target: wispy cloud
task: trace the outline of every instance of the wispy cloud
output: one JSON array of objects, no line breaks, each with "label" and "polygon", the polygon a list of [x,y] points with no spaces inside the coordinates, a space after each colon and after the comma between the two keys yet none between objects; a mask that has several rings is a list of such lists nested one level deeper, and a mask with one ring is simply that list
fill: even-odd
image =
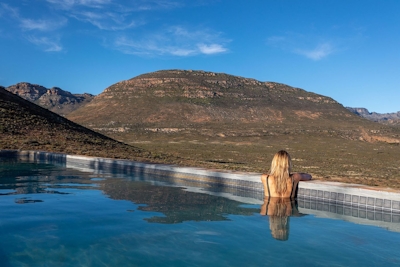
[{"label": "wispy cloud", "polygon": [[326,57],[334,52],[334,47],[329,43],[324,43],[317,45],[314,49],[308,50],[303,50],[299,49],[295,50],[295,52],[301,55],[303,55],[310,59],[315,60],[320,60]]},{"label": "wispy cloud", "polygon": [[172,9],[179,8],[184,6],[184,2],[180,1],[164,0],[143,0],[139,1],[136,1],[134,7],[133,5],[134,10],[141,11],[147,11],[164,9]]},{"label": "wispy cloud", "polygon": [[[169,55],[183,57],[198,55],[213,55],[223,53],[228,51],[227,45],[230,41],[221,37],[221,33],[202,27],[187,27],[177,26],[169,27],[165,25],[161,28],[154,30],[151,25],[153,21],[152,11],[157,10],[157,14],[196,4],[181,0],[128,0],[124,1],[104,0],[42,0],[37,10],[42,9],[41,12],[32,12],[27,5],[19,5],[20,10],[9,5],[0,3],[0,15],[8,16],[11,24],[23,38],[47,51],[62,51],[61,36],[67,31],[72,35],[77,32],[101,37],[104,43],[108,46],[127,54],[144,55],[148,56]],[[144,25],[150,25],[151,30],[145,31]],[[30,36],[26,37],[28,31]]]},{"label": "wispy cloud", "polygon": [[[272,36],[267,39],[267,45],[292,53],[304,56],[309,59],[316,61],[321,60],[327,57],[332,54],[337,50],[337,46],[333,40],[326,41],[328,40],[320,41],[321,37],[310,36],[300,34],[290,33],[280,36]],[[328,37],[323,39],[329,39]]]},{"label": "wispy cloud", "polygon": [[4,3],[0,3],[0,16],[5,16],[7,15],[13,17],[18,15],[18,9],[16,8],[14,8],[9,5]]},{"label": "wispy cloud", "polygon": [[54,38],[52,39],[48,37],[44,37],[28,36],[26,39],[30,42],[44,49],[44,51],[49,52],[59,52],[63,50],[63,48],[60,42],[59,38]]},{"label": "wispy cloud", "polygon": [[63,26],[67,23],[67,19],[63,18],[62,18],[55,20],[49,20],[37,19],[39,20],[30,19],[20,18],[20,25],[22,29],[27,30],[51,31],[53,31]]},{"label": "wispy cloud", "polygon": [[80,21],[88,22],[101,30],[120,31],[135,27],[143,23],[137,22],[131,19],[127,18],[126,14],[121,13],[107,12],[102,12],[85,11],[81,12],[76,12],[70,15]]},{"label": "wispy cloud", "polygon": [[[15,25],[16,29],[21,30],[16,32],[21,34],[21,37],[38,46],[43,49],[47,52],[58,52],[63,50],[59,37],[54,37],[54,31],[66,25],[67,23],[67,19],[61,16],[56,15],[52,17],[49,15],[44,19],[37,19],[29,18],[25,16],[21,15],[20,10],[4,3],[0,3],[0,16],[11,22],[11,25]],[[32,33],[28,36],[24,35],[26,31],[30,31]],[[45,32],[50,36],[42,36]]]},{"label": "wispy cloud", "polygon": [[145,39],[137,41],[123,36],[116,39],[114,43],[115,48],[120,51],[126,54],[145,56],[167,55],[180,56],[189,56],[193,55],[197,53],[197,49],[192,49],[188,47],[179,46],[168,44],[168,41],[164,42],[160,42],[161,38]]},{"label": "wispy cloud", "polygon": [[185,6],[186,1],[182,0],[132,0],[125,3],[121,4],[116,1],[108,0],[45,0],[49,3],[59,8],[73,10],[71,9],[83,8],[106,9],[110,7],[121,9],[119,10],[124,11],[147,11],[165,9],[173,9]]},{"label": "wispy cloud", "polygon": [[46,1],[57,6],[64,9],[68,9],[72,8],[76,6],[84,6],[94,8],[103,8],[105,4],[106,5],[112,3],[112,1],[110,0],[48,0]]},{"label": "wispy cloud", "polygon": [[118,50],[126,54],[145,55],[149,55],[153,56],[160,55],[187,56],[191,56],[201,54],[209,55],[222,53],[228,51],[226,45],[230,40],[225,40],[219,36],[220,34],[205,30],[190,31],[182,27],[170,27],[170,28],[159,31],[161,32],[136,39],[130,38],[124,35],[116,39],[113,45]]},{"label": "wispy cloud", "polygon": [[228,50],[226,48],[219,44],[212,44],[208,45],[204,44],[199,44],[198,47],[201,53],[206,54],[215,54],[225,52]]}]

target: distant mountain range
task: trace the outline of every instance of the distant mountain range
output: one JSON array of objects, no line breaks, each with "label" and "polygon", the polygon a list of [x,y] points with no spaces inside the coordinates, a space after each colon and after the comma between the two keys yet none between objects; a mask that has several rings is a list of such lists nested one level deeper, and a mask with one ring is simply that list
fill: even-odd
[{"label": "distant mountain range", "polygon": [[386,113],[382,114],[374,112],[369,112],[368,109],[364,108],[356,108],[348,107],[346,108],[355,114],[367,119],[377,122],[390,125],[400,125],[400,111],[392,113]]},{"label": "distant mountain range", "polygon": [[[73,94],[58,87],[46,88],[40,85],[22,82],[5,88],[7,90],[21,97],[56,113],[64,116],[85,105],[92,101],[95,96],[87,93],[79,94]],[[370,112],[365,108],[360,108],[346,107],[348,110],[357,115],[372,121],[390,125],[400,125],[400,111],[391,113],[382,113]]]},{"label": "distant mountain range", "polygon": [[57,87],[53,87],[49,89],[44,87],[40,85],[22,82],[8,87],[7,86],[6,90],[34,103],[45,108],[64,116],[76,109],[86,104],[91,101],[95,96],[87,93],[81,94],[72,94]]}]

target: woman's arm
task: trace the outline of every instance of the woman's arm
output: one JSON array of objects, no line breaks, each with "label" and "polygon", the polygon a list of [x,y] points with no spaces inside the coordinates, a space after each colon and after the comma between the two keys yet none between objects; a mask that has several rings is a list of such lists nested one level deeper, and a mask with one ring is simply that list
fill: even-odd
[{"label": "woman's arm", "polygon": [[306,173],[293,173],[292,175],[295,180],[300,181],[308,181],[312,179],[312,176],[310,174]]},{"label": "woman's arm", "polygon": [[262,184],[263,182],[264,192],[264,196],[268,196],[268,187],[266,179],[267,179],[268,175],[266,174],[262,174],[261,178]]}]

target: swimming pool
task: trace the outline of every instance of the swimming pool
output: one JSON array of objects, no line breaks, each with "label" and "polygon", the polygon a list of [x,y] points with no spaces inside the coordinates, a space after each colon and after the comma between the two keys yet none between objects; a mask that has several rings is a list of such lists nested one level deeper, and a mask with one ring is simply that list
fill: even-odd
[{"label": "swimming pool", "polygon": [[[400,262],[400,241],[399,224],[396,220],[398,214],[392,212],[390,222],[381,220],[383,227],[357,224],[338,217],[338,210],[343,209],[341,217],[350,212],[350,219],[355,211],[359,214],[361,209],[315,201],[311,199],[298,199],[299,210],[280,222],[287,237],[286,241],[275,239],[270,217],[260,215],[260,209],[264,203],[258,192],[246,192],[234,189],[190,182],[178,184],[167,178],[143,174],[135,176],[117,173],[82,172],[62,165],[39,163],[2,159],[0,163],[0,232],[1,236],[0,251],[0,266],[297,266],[398,266]],[[385,212],[373,210],[374,220]]]}]

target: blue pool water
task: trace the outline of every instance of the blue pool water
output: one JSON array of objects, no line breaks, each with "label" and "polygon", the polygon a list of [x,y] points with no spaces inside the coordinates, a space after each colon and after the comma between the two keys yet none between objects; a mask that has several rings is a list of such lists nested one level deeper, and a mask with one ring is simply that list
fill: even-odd
[{"label": "blue pool water", "polygon": [[56,165],[0,160],[0,266],[203,266],[400,266],[400,233],[375,226],[362,225],[335,219],[321,218],[311,215],[296,213],[285,221],[289,232],[287,240],[281,241],[274,238],[270,227],[271,217],[260,215],[261,204],[242,203],[218,192],[218,188],[193,189],[185,186],[172,186],[165,180],[124,176],[116,174],[97,174],[70,169]]}]

